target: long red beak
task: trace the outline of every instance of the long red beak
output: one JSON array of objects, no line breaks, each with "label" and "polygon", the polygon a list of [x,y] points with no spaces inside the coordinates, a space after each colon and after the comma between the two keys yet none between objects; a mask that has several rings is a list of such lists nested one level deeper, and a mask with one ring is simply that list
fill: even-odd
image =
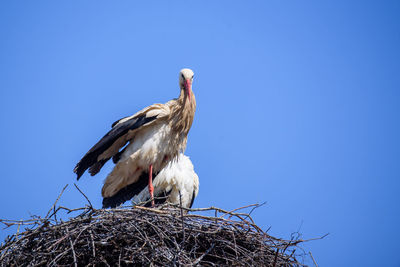
[{"label": "long red beak", "polygon": [[190,103],[191,99],[191,82],[190,80],[186,80],[185,83],[185,88],[187,92],[189,100]]}]

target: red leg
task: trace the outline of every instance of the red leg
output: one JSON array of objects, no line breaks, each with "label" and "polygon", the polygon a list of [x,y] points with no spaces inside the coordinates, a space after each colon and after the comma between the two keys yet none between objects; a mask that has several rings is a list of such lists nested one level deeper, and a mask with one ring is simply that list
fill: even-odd
[{"label": "red leg", "polygon": [[151,200],[151,204],[153,208],[155,206],[154,197],[154,193],[153,195],[154,189],[152,182],[152,171],[153,167],[151,164],[149,167],[149,178],[148,189],[150,194]]}]

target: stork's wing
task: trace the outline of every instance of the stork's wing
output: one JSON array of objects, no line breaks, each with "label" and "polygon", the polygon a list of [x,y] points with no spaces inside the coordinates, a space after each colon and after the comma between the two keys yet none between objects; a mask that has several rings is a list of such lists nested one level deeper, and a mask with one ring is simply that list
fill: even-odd
[{"label": "stork's wing", "polygon": [[99,172],[102,166],[113,156],[118,153],[121,148],[132,138],[135,132],[141,128],[150,124],[160,119],[165,118],[165,116],[169,114],[169,110],[168,106],[160,104],[155,104],[144,109],[132,116],[124,118],[114,123],[112,129],[90,149],[82,159],[78,163],[74,169],[74,171],[77,175],[78,180],[88,168],[91,175],[94,175]]},{"label": "stork's wing", "polygon": [[[103,198],[103,208],[114,208],[133,198],[137,204],[142,204],[149,207],[151,206],[150,198],[150,194],[148,191],[148,174],[149,173],[145,172],[139,177],[138,181],[125,187],[118,191],[115,195],[111,197]],[[154,193],[154,200],[156,205],[162,204],[166,201],[171,191],[165,192],[167,191],[157,191],[157,189]],[[153,183],[157,180],[157,176],[155,176]]]},{"label": "stork's wing", "polygon": [[148,174],[147,173],[143,173],[139,178],[137,182],[129,185],[119,190],[115,195],[111,197],[103,198],[103,208],[113,208],[118,206],[129,200],[139,193],[147,187],[148,180],[146,176],[148,176]]}]

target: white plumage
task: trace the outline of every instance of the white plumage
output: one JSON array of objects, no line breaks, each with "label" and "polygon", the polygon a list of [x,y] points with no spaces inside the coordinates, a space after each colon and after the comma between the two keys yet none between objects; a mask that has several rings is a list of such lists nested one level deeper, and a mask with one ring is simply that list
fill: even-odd
[{"label": "white plumage", "polygon": [[[194,167],[189,157],[181,153],[176,159],[169,162],[158,174],[153,181],[155,201],[161,197],[161,201],[164,201],[163,197],[166,197],[166,202],[174,204],[179,204],[184,207],[191,208],[194,198],[197,196],[199,188],[199,180],[198,175],[194,172]],[[149,191],[145,187],[141,192],[133,197],[132,202],[135,205],[148,201],[150,197]]]}]

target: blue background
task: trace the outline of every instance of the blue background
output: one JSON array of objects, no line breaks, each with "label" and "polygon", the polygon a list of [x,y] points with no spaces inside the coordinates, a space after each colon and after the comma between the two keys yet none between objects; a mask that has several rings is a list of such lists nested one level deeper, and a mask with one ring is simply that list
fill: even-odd
[{"label": "blue background", "polygon": [[[1,167],[0,218],[25,219],[31,214],[45,215],[65,184],[71,184],[59,203],[69,207],[78,207],[85,204],[83,197],[71,186],[75,179],[72,169],[85,152],[109,129],[112,122],[156,102],[163,103],[179,95],[178,71],[187,66],[195,71],[194,90],[198,104],[194,123],[190,133],[186,154],[191,157],[201,182],[199,195],[194,207],[217,206],[228,210],[253,203],[267,201],[266,205],[254,212],[254,219],[263,229],[272,228],[269,233],[284,238],[290,238],[292,232],[299,230],[305,239],[330,234],[327,238],[305,244],[306,251],[311,250],[319,266],[400,266],[399,246],[400,232],[399,160],[400,142],[399,106],[400,96],[400,5],[398,1],[277,1],[1,1],[0,6],[0,161]],[[85,175],[78,184],[96,206],[101,207],[100,190],[104,179],[113,166],[109,162],[97,177]],[[0,230],[1,240],[11,231]]]}]

